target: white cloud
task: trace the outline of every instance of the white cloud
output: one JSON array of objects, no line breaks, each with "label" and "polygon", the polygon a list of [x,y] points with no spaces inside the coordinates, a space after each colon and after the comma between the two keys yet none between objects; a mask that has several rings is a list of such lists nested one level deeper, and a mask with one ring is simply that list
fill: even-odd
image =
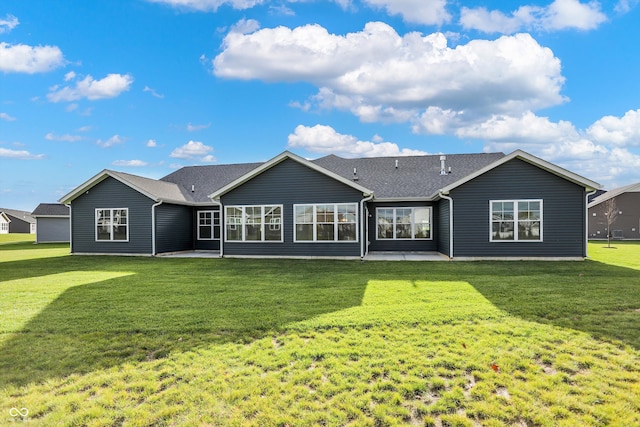
[{"label": "white cloud", "polygon": [[403,156],[414,155],[421,155],[426,153],[420,150],[404,149],[400,149],[397,144],[389,142],[384,142],[381,137],[375,136],[373,141],[362,141],[351,135],[341,134],[337,132],[330,126],[318,125],[311,127],[300,125],[295,128],[294,133],[288,136],[288,146],[294,148],[301,148],[314,153],[329,153],[349,157]]},{"label": "white cloud", "polygon": [[146,144],[146,147],[153,148],[157,147],[157,143],[156,140],[152,139],[149,139]]},{"label": "white cloud", "polygon": [[242,10],[251,8],[257,5],[263,4],[266,0],[146,0],[150,2],[165,4],[175,8],[193,10],[205,12],[215,12],[220,7],[224,5],[231,7],[238,10]]},{"label": "white cloud", "polygon": [[96,144],[103,148],[107,148],[111,147],[115,145],[121,144],[125,142],[124,138],[116,134],[104,141],[100,139],[96,141]]},{"label": "white cloud", "polygon": [[143,167],[148,165],[148,163],[144,161],[140,160],[117,160],[112,163],[112,165],[120,167]]},{"label": "white cloud", "polygon": [[521,31],[554,31],[570,29],[587,30],[594,29],[607,20],[606,15],[601,11],[599,2],[593,1],[584,4],[577,0],[555,0],[546,7],[532,6],[522,6],[509,15],[497,10],[488,11],[485,7],[471,8],[461,7],[460,24],[466,29],[473,29],[488,33],[496,33],[511,34]]},{"label": "white cloud", "polygon": [[388,24],[373,22],[367,24],[363,31],[342,36],[330,34],[322,26],[310,25],[290,29],[285,27],[260,30],[250,34],[229,33],[224,40],[224,50],[214,60],[214,72],[219,77],[273,81],[307,81],[319,86],[319,92],[311,99],[321,107],[348,110],[365,121],[413,121],[430,108],[453,112],[461,120],[477,120],[497,113],[520,112],[561,104],[566,100],[560,93],[564,81],[559,60],[550,49],[540,46],[528,33],[501,37],[496,40],[477,40],[452,48],[448,47],[446,38],[441,32],[425,36],[418,33],[409,33],[401,37]]},{"label": "white cloud", "polygon": [[213,147],[208,146],[199,141],[190,140],[188,143],[173,150],[169,157],[182,159],[197,160],[204,162],[215,162],[216,160],[214,156],[210,154],[213,150]]},{"label": "white cloud", "polygon": [[143,90],[145,92],[150,92],[152,96],[156,97],[157,98],[162,99],[164,98],[164,94],[159,94],[156,90],[149,87],[150,86],[145,86]]},{"label": "white cloud", "polygon": [[587,130],[587,133],[596,141],[617,146],[640,146],[640,109],[636,110],[631,110],[625,113],[624,117],[606,116],[593,123]]},{"label": "white cloud", "polygon": [[0,112],[0,119],[7,121],[15,121],[16,119],[16,118],[12,116],[7,113],[3,112]]},{"label": "white cloud", "polygon": [[60,88],[55,85],[47,96],[48,100],[52,102],[73,101],[85,98],[91,100],[103,99],[116,97],[122,93],[129,90],[133,82],[133,77],[129,75],[115,74],[109,74],[101,80],[95,80],[91,75],[87,75],[84,79],[75,82],[75,86],[67,86]]},{"label": "white cloud", "polygon": [[61,50],[55,46],[37,46],[35,47],[22,44],[11,45],[5,42],[0,42],[0,71],[7,73],[25,73],[29,74],[47,72],[64,65],[65,61]]},{"label": "white cloud", "polygon": [[211,125],[211,123],[203,124],[199,125],[195,125],[191,123],[188,123],[186,127],[186,130],[190,132],[192,132],[202,130],[210,127]]},{"label": "white cloud", "polygon": [[45,139],[51,141],[58,141],[73,142],[78,141],[83,139],[81,136],[68,134],[58,135],[52,132],[50,132],[45,135]]},{"label": "white cloud", "polygon": [[379,8],[384,8],[389,15],[401,15],[404,21],[414,23],[430,25],[440,25],[447,23],[451,20],[451,15],[446,11],[447,0],[363,0],[363,2],[371,6]]},{"label": "white cloud", "polygon": [[638,0],[620,0],[613,9],[618,13],[622,13],[622,14],[630,12],[631,10],[637,6],[640,1]]},{"label": "white cloud", "polygon": [[14,16],[10,14],[6,14],[5,18],[0,18],[0,34],[9,32],[19,25],[19,20]]},{"label": "white cloud", "polygon": [[43,154],[36,154],[38,155],[33,154],[28,151],[24,150],[15,150],[7,149],[0,147],[0,157],[2,157],[19,160],[37,160],[45,158]]},{"label": "white cloud", "polygon": [[71,72],[66,73],[64,77],[64,81],[68,81],[72,80],[76,78],[76,73],[73,71],[69,71]]}]

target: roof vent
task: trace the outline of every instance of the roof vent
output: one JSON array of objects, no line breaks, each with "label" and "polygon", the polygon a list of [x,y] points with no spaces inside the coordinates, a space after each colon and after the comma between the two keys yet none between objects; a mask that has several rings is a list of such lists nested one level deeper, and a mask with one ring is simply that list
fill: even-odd
[{"label": "roof vent", "polygon": [[446,164],[445,165],[446,160],[446,156],[445,155],[441,155],[440,158],[441,166],[440,175],[447,175]]},{"label": "roof vent", "polygon": [[195,185],[192,184],[191,189],[192,194],[194,191],[195,193]]},{"label": "roof vent", "polygon": [[395,163],[395,167],[397,170],[398,166],[398,161],[396,158]]},{"label": "roof vent", "polygon": [[353,179],[354,181],[358,181],[357,170],[358,169],[354,167],[353,172]]}]

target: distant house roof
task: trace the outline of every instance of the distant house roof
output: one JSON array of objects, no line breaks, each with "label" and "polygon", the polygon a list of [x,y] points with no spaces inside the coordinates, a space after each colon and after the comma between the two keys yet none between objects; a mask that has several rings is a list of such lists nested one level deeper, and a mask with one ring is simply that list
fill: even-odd
[{"label": "distant house roof", "polygon": [[596,197],[588,204],[588,208],[590,208],[608,200],[623,194],[626,193],[636,192],[640,192],[640,182],[621,187],[608,191]]},{"label": "distant house roof", "polygon": [[37,217],[69,217],[69,208],[63,204],[57,203],[40,203],[31,214],[32,216]]},{"label": "distant house roof", "polygon": [[9,216],[12,217],[19,219],[32,224],[35,223],[35,219],[31,214],[30,212],[18,210],[2,208],[0,208],[0,213],[4,213]]}]

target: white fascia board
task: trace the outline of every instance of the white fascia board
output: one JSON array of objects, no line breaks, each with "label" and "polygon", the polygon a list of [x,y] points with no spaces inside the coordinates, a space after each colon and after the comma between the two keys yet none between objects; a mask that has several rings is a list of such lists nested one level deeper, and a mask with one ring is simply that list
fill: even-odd
[{"label": "white fascia board", "polygon": [[435,197],[439,194],[447,194],[452,190],[463,184],[468,182],[485,173],[516,158],[520,159],[531,164],[581,186],[588,190],[600,189],[602,186],[598,183],[567,170],[547,161],[539,158],[521,150],[517,150],[467,176],[439,190],[434,196]]},{"label": "white fascia board", "polygon": [[372,191],[360,185],[330,171],[307,160],[288,151],[284,152],[259,166],[232,182],[209,195],[208,197],[213,200],[219,199],[224,194],[240,186],[259,175],[265,171],[273,167],[287,159],[293,160],[311,169],[321,173],[329,177],[355,189],[366,195],[372,194]]}]

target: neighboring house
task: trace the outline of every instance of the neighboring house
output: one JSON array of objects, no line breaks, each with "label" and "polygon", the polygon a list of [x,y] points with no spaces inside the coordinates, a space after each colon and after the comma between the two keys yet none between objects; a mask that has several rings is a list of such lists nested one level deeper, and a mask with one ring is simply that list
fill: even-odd
[{"label": "neighboring house", "polygon": [[53,203],[40,203],[31,214],[36,219],[36,243],[57,243],[70,241],[70,219],[69,208],[63,204]]},{"label": "neighboring house", "polygon": [[0,234],[19,233],[34,234],[36,231],[36,222],[29,212],[18,210],[0,208]]},{"label": "neighboring house", "polygon": [[368,252],[386,251],[409,252],[439,252],[456,259],[495,258],[542,258],[581,259],[586,256],[586,196],[600,186],[596,183],[522,151],[516,151],[508,155],[498,153],[346,159],[332,155],[309,161],[287,151],[263,163],[185,167],[159,180],[108,170],[99,173],[62,198],[60,202],[71,206],[71,252],[78,254],[137,254],[154,255],[167,252],[201,250],[220,251],[221,256],[264,257],[332,257],[363,258]]},{"label": "neighboring house", "polygon": [[635,183],[606,192],[593,199],[588,205],[589,230],[588,232],[589,238],[599,239],[597,238],[607,239],[607,222],[603,207],[605,202],[614,198],[618,213],[611,227],[611,237],[617,239],[640,239],[640,183]]}]

